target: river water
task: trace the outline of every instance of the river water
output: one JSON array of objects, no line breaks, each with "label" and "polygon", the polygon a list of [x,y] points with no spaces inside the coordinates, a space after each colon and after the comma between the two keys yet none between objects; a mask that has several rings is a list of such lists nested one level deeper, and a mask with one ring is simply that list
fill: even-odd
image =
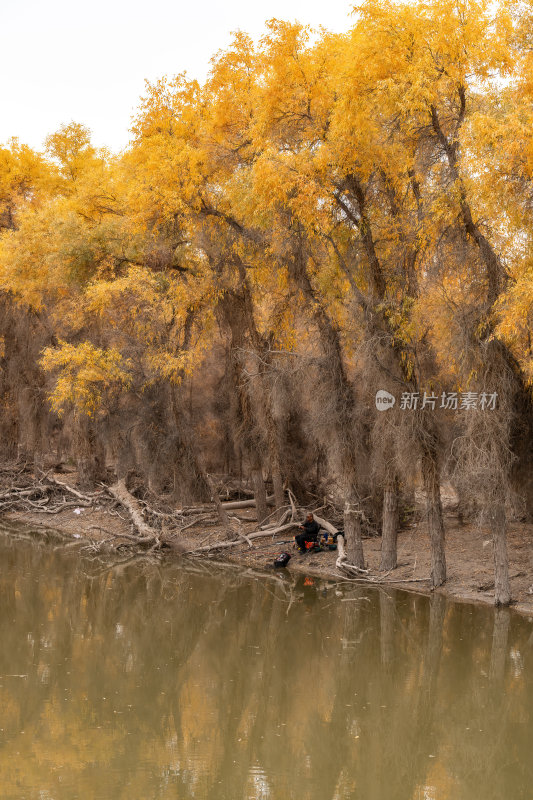
[{"label": "river water", "polygon": [[517,800],[533,797],[533,623],[513,613],[411,594],[335,584],[272,571],[260,579],[242,568],[174,559],[158,566],[137,560],[121,564],[88,559],[68,549],[0,536],[0,797],[4,800],[149,800],[345,800]]}]

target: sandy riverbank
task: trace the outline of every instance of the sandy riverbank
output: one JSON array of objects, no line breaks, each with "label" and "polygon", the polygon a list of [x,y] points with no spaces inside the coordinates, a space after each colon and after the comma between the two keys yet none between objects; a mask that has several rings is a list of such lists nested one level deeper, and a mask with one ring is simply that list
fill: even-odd
[{"label": "sandy riverbank", "polygon": [[[462,525],[449,507],[445,513],[448,581],[438,591],[458,601],[493,603],[492,544],[487,530],[471,524]],[[398,542],[398,568],[386,575],[379,572],[380,548],[380,537],[364,539],[365,558],[372,579],[394,587],[425,594],[430,594],[430,552],[426,526],[423,519],[400,532]],[[40,514],[16,512],[5,514],[4,519],[25,524],[36,531],[51,528],[61,531],[66,539],[105,542],[106,538],[132,531],[127,516],[110,515],[105,509],[91,508],[67,509],[51,517]],[[256,568],[271,566],[276,553],[284,549],[292,555],[288,570],[328,579],[339,579],[343,577],[335,568],[336,552],[330,551],[301,555],[295,552],[289,544],[280,544],[291,537],[290,531],[269,542],[268,538],[256,540],[252,550],[244,541],[233,548],[216,552],[216,558]],[[533,525],[516,523],[510,525],[508,539],[510,571],[513,606],[519,612],[533,616]],[[214,543],[225,536],[225,531],[216,527],[205,529],[199,526],[185,531],[175,542],[180,548],[191,549],[208,539],[209,543]],[[242,532],[247,533],[256,528],[253,509],[243,512]],[[166,557],[176,557],[170,548]]]}]

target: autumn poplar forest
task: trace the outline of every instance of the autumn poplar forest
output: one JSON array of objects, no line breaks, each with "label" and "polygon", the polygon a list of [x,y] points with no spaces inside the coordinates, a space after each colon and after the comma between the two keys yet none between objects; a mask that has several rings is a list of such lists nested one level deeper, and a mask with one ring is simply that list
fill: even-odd
[{"label": "autumn poplar forest", "polygon": [[239,31],[228,49],[216,54],[203,85],[181,74],[148,84],[133,121],[131,145],[119,156],[94,147],[86,127],[73,121],[49,136],[41,153],[13,139],[0,149],[1,425],[4,460],[30,465],[36,474],[65,463],[76,466],[80,491],[115,482],[177,507],[211,503],[228,475],[253,492],[260,520],[287,503],[287,489],[301,506],[326,501],[343,513],[347,556],[354,567],[364,568],[364,531],[381,536],[381,570],[395,569],[397,530],[416,493],[424,498],[434,588],[446,582],[445,530],[440,491],[445,481],[454,487],[462,516],[486,527],[493,539],[496,604],[511,602],[505,531],[511,520],[530,521],[533,509],[532,305],[533,301],[533,9],[531,2],[490,3],[435,0],[393,4],[370,0],[357,7],[347,35],[313,31],[300,24],[270,19],[258,43]]}]

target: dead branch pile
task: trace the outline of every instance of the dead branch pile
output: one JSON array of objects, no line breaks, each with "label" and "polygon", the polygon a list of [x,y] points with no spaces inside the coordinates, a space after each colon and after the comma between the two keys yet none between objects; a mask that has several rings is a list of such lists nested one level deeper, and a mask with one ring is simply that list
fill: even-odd
[{"label": "dead branch pile", "polygon": [[21,511],[46,514],[57,514],[69,508],[88,507],[103,500],[104,491],[100,490],[89,494],[85,494],[45,474],[41,479],[35,480],[30,476],[19,473],[12,483],[16,484],[0,490],[0,513],[11,511]]},{"label": "dead branch pile", "polygon": [[[253,549],[255,540],[277,536],[297,527],[309,509],[298,506],[292,492],[287,492],[287,505],[274,510],[265,521],[249,534],[244,531],[241,520],[232,513],[237,509],[252,507],[253,500],[221,502],[219,489],[212,503],[176,509],[137,488],[129,489],[123,479],[110,486],[101,483],[97,491],[83,492],[51,474],[42,472],[37,479],[31,472],[4,471],[1,477],[4,485],[0,490],[0,512],[22,512],[36,514],[57,515],[64,511],[75,513],[90,509],[128,520],[131,525],[130,531],[112,531],[99,525],[92,525],[87,529],[101,532],[101,540],[92,542],[84,541],[84,545],[95,551],[139,548],[150,553],[169,547],[177,551],[202,556],[241,546]],[[200,540],[198,546],[192,546],[185,533],[196,526],[202,528],[214,527],[213,532]],[[317,521],[327,531],[336,532],[337,528],[331,523],[315,514]],[[335,509],[327,508],[332,516],[337,516]],[[225,511],[221,518],[220,507]]]}]

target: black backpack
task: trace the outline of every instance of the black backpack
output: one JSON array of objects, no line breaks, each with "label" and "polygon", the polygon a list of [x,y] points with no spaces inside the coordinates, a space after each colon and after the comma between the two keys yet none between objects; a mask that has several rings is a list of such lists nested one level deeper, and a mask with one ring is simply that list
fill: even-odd
[{"label": "black backpack", "polygon": [[274,562],[274,568],[282,568],[286,567],[291,558],[290,554],[286,552],[281,552],[276,558]]}]

